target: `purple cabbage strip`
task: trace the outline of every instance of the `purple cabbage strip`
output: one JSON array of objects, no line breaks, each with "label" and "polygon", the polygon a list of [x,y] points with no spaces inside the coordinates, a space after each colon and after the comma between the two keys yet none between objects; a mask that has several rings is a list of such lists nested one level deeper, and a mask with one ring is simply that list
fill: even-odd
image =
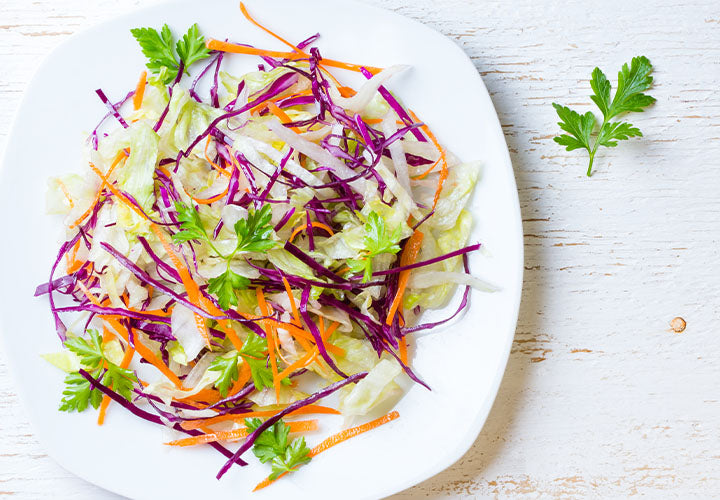
[{"label": "purple cabbage strip", "polygon": [[224,53],[220,52],[217,60],[217,64],[215,68],[213,80],[213,84],[210,89],[210,94],[212,106],[219,109],[219,99],[218,95],[219,79],[219,72],[223,57],[224,57]]},{"label": "purple cabbage strip", "polygon": [[334,273],[320,264],[292,243],[287,241],[283,248],[314,270],[318,274],[326,277],[338,283],[347,283],[347,280]]},{"label": "purple cabbage strip", "polygon": [[[217,63],[219,59],[221,59],[223,53],[220,52],[207,64],[193,81],[189,89],[190,96],[198,102],[202,104],[202,100],[195,90],[199,82],[212,66]],[[212,89],[211,91],[211,99],[212,97]]]},{"label": "purple cabbage strip", "polygon": [[[400,118],[404,122],[408,125],[412,124],[414,121],[400,104],[384,86],[379,86],[378,91],[388,104],[396,113]],[[421,142],[427,142],[427,140],[421,132],[420,130],[412,129],[413,135]],[[361,67],[361,72],[367,79],[371,79],[374,76],[366,69]]]},{"label": "purple cabbage strip", "polygon": [[311,289],[310,287],[305,287],[302,292],[300,303],[298,306],[298,310],[301,317],[308,327],[315,341],[319,353],[329,366],[339,375],[344,378],[349,377],[345,373],[338,368],[335,363],[326,350],[322,336],[314,321],[313,322],[307,310],[307,305]]},{"label": "purple cabbage strip", "polygon": [[288,414],[298,409],[311,404],[333,393],[348,384],[357,382],[366,376],[368,372],[361,372],[353,375],[341,381],[335,383],[318,391],[307,398],[291,404],[275,415],[266,420],[254,431],[247,437],[241,446],[223,466],[216,476],[218,480],[228,471],[233,464],[238,463],[241,465],[246,465],[241,459],[242,454],[252,447],[256,439],[268,428]]},{"label": "purple cabbage strip", "polygon": [[[473,244],[447,254],[423,261],[382,271],[373,272],[373,276],[383,276],[401,272],[401,271],[413,269],[426,266],[461,255],[463,255],[478,250],[481,246],[481,244]],[[363,276],[353,276],[351,280],[360,280]]]},{"label": "purple cabbage strip", "polygon": [[148,313],[138,312],[120,308],[105,307],[90,303],[80,305],[56,308],[56,312],[77,312],[88,311],[105,315],[122,315],[133,319],[165,323],[169,323],[170,321],[169,317],[155,315]]},{"label": "purple cabbage strip", "polygon": [[[436,322],[423,324],[412,327],[402,328],[403,335],[419,331],[430,329],[443,324],[453,319],[469,305],[469,295],[471,288],[468,284],[466,285],[462,300],[457,310],[449,317],[443,320]],[[468,264],[467,255],[463,254],[463,263],[466,274],[470,274]]]},{"label": "purple cabbage strip", "polygon": [[[108,111],[104,117],[100,121],[93,130],[91,134],[88,138],[91,142],[93,149],[97,150],[98,146],[98,142],[97,131],[102,125],[106,119],[113,115],[113,111]],[[112,105],[115,110],[125,104],[130,97],[134,96],[136,90],[132,90],[127,93],[125,97]]]},{"label": "purple cabbage strip", "polygon": [[185,150],[180,152],[179,155],[187,156],[199,142],[205,138],[221,122],[228,119],[243,113],[251,109],[257,105],[283,92],[291,87],[296,83],[298,78],[296,74],[290,73],[286,73],[275,80],[256,98],[240,108],[224,114],[218,117],[209,124],[205,131],[198,136]]},{"label": "purple cabbage strip", "polygon": [[173,88],[181,79],[183,74],[184,68],[184,62],[180,61],[179,65],[178,72],[175,79],[171,84],[168,90],[168,102],[155,125],[153,127],[153,131],[157,132],[161,127],[168,112],[173,92]]},{"label": "purple cabbage strip", "polygon": [[73,239],[64,243],[61,247],[51,269],[50,276],[48,282],[48,293],[51,309],[55,322],[56,332],[63,343],[66,339],[66,327],[60,318],[54,301],[53,294],[54,287],[52,286],[54,273],[63,257],[78,241],[82,233],[78,232],[73,238]]},{"label": "purple cabbage strip", "polygon": [[308,46],[313,43],[319,38],[321,34],[317,33],[313,35],[304,40],[297,44],[297,48],[301,49],[301,50],[305,49]]},{"label": "purple cabbage strip", "polygon": [[142,236],[136,237],[151,258],[157,265],[160,268],[179,283],[183,282],[178,272],[171,266],[158,257],[156,253],[152,249],[146,239]]},{"label": "purple cabbage strip", "polygon": [[83,268],[76,272],[56,279],[51,282],[44,283],[36,287],[34,295],[36,297],[49,293],[50,289],[57,291],[61,288],[68,287],[68,291],[73,290],[75,283],[79,280],[84,280],[87,276],[87,271]]},{"label": "purple cabbage strip", "polygon": [[128,128],[128,124],[122,117],[117,110],[114,104],[110,102],[104,92],[100,89],[96,89],[96,93],[102,101],[108,108],[112,114],[119,122],[124,128]]},{"label": "purple cabbage strip", "polygon": [[281,228],[285,226],[294,213],[295,211],[295,207],[292,207],[281,219],[274,227],[274,231],[276,232],[280,230]]}]

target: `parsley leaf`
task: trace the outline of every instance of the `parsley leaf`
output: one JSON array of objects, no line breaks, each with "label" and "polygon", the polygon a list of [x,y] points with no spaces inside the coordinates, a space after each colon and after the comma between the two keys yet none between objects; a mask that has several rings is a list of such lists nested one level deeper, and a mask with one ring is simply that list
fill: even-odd
[{"label": "parsley leaf", "polygon": [[192,64],[209,56],[209,51],[205,44],[204,38],[200,35],[198,25],[194,23],[188,30],[188,32],[176,43],[176,49],[179,56],[184,63],[185,68],[187,68]]},{"label": "parsley leaf", "polygon": [[253,252],[262,252],[272,248],[277,244],[270,237],[273,231],[273,227],[270,223],[271,219],[271,208],[269,204],[264,204],[260,210],[249,209],[247,219],[241,219],[236,222],[234,229],[238,238],[236,252],[242,251]]},{"label": "parsley leaf", "polygon": [[[131,400],[132,390],[137,379],[132,370],[121,368],[108,360],[104,353],[100,334],[94,330],[88,330],[90,340],[80,337],[68,339],[64,344],[66,348],[80,357],[81,362],[93,377],[97,379],[102,376],[101,384],[111,388],[126,399]],[[78,373],[71,373],[65,379],[65,387],[59,411],[74,411],[83,412],[90,404],[97,410],[102,400],[103,395],[101,391],[92,388],[90,382]]]},{"label": "parsley leaf", "polygon": [[134,384],[137,380],[132,370],[122,368],[109,362],[107,371],[106,371],[101,383],[106,386],[109,387],[129,401],[131,401]]},{"label": "parsley leaf", "polygon": [[264,357],[267,350],[267,341],[255,333],[250,331],[240,351],[240,355],[258,358]]},{"label": "parsley leaf", "polygon": [[[204,39],[200,34],[197,24],[192,25],[187,32],[175,45],[170,27],[166,23],[159,32],[153,28],[135,28],[130,30],[132,35],[138,42],[144,55],[148,58],[147,66],[153,74],[157,74],[159,79],[165,84],[171,83],[176,76],[181,60],[187,73],[187,68],[192,64],[209,56],[209,51],[206,47]],[[176,50],[180,60],[179,62],[175,54]]]},{"label": "parsley leaf", "polygon": [[[312,459],[309,455],[310,451],[303,437],[294,439],[291,443],[287,443],[290,429],[281,419],[258,436],[253,446],[253,452],[262,463],[271,462],[272,467],[271,480],[275,479],[284,473],[294,471],[301,465],[308,463]],[[258,418],[247,418],[244,423],[250,432],[254,431],[262,424],[262,420]]]},{"label": "parsley leaf", "polygon": [[644,108],[654,103],[656,99],[643,93],[652,85],[653,79],[650,75],[652,68],[650,61],[643,55],[632,59],[629,67],[626,62],[618,74],[618,86],[614,96],[611,100],[611,85],[606,76],[599,68],[595,68],[592,73],[590,83],[593,93],[591,98],[603,115],[603,121],[593,143],[592,136],[597,120],[591,111],[582,115],[564,106],[552,103],[560,119],[558,125],[567,133],[554,138],[555,142],[566,147],[567,152],[577,149],[586,149],[589,154],[589,163],[587,175],[591,175],[595,155],[599,146],[616,147],[619,140],[627,140],[631,137],[642,137],[641,131],[628,122],[609,121],[614,117],[627,112],[642,112]]},{"label": "parsley leaf", "polygon": [[175,78],[179,65],[176,59],[173,49],[173,37],[169,27],[166,23],[160,32],[152,28],[140,28],[130,29],[131,33],[139,44],[143,53],[148,59],[146,66],[153,74],[159,74],[161,80],[164,84],[168,84]]},{"label": "parsley leaf", "polygon": [[214,384],[223,398],[227,396],[229,390],[235,381],[237,381],[239,376],[238,365],[238,354],[236,351],[232,356],[228,357],[220,356],[216,357],[210,365],[209,364],[208,370],[213,371],[219,371],[220,373],[219,377]]},{"label": "parsley leaf", "polygon": [[384,219],[375,212],[373,210],[368,216],[365,226],[366,235],[364,240],[366,248],[369,252],[371,257],[383,253],[390,253],[394,254],[400,251],[400,246],[397,244],[401,236],[401,226],[398,226],[392,234],[387,233]]},{"label": "parsley leaf", "polygon": [[285,449],[285,453],[282,456],[278,455],[272,461],[272,472],[270,476],[271,480],[277,479],[283,473],[295,471],[301,465],[309,463],[312,459],[309,455],[310,451],[305,441],[304,436],[293,440],[291,444]]},{"label": "parsley leaf", "polygon": [[363,275],[362,282],[368,282],[372,277],[372,258],[383,253],[388,253],[395,254],[401,250],[399,243],[402,233],[402,227],[398,226],[391,234],[388,234],[384,219],[375,212],[373,210],[368,216],[365,225],[365,236],[364,241],[366,252],[360,259],[348,259],[347,264],[351,271],[356,273],[362,271]]},{"label": "parsley leaf", "polygon": [[201,220],[198,211],[193,207],[187,205],[179,201],[175,201],[175,207],[177,214],[177,218],[180,223],[181,230],[172,236],[175,243],[181,243],[193,240],[201,240],[209,242],[209,238]]},{"label": "parsley leaf", "polygon": [[238,306],[238,300],[234,290],[239,290],[246,289],[250,283],[249,279],[234,272],[228,267],[224,273],[214,278],[208,279],[208,292],[217,295],[219,305],[222,309],[227,310],[232,306]]},{"label": "parsley leaf", "polygon": [[98,332],[94,330],[88,330],[90,337],[90,342],[81,337],[77,337],[67,340],[64,345],[69,350],[79,356],[82,364],[91,369],[97,369],[101,364],[105,357],[102,348],[102,339]]},{"label": "parsley leaf", "polygon": [[74,411],[81,412],[85,410],[90,403],[96,410],[101,403],[103,394],[99,391],[92,388],[90,382],[78,373],[72,373],[67,375],[64,382],[66,386],[63,392],[63,396],[59,410],[70,412]]},{"label": "parsley leaf", "polygon": [[259,336],[253,332],[250,332],[247,337],[240,351],[240,354],[251,370],[251,376],[254,384],[257,390],[261,390],[266,387],[273,387],[273,377],[271,369],[267,365],[267,340]]},{"label": "parsley leaf", "polygon": [[271,239],[273,228],[271,224],[271,206],[267,204],[257,211],[250,208],[247,218],[238,220],[234,227],[237,237],[236,247],[232,253],[227,256],[218,251],[208,234],[196,209],[178,201],[175,206],[181,230],[173,236],[173,242],[180,243],[197,240],[206,242],[219,258],[224,259],[227,264],[226,271],[222,274],[209,280],[209,292],[217,296],[220,307],[226,310],[233,306],[237,306],[238,302],[235,291],[246,289],[251,282],[245,277],[237,274],[230,269],[230,263],[237,253],[242,251],[255,252],[262,252],[274,247],[277,243]]}]

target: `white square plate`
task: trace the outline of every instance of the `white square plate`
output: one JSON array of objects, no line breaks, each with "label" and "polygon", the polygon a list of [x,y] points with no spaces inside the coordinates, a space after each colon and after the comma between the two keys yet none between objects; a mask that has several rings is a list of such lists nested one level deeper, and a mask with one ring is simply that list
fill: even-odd
[{"label": "white square plate", "polygon": [[[350,1],[318,0],[247,1],[254,16],[290,40],[299,41],[318,31],[323,35],[317,44],[325,57],[383,67],[406,63],[413,68],[393,79],[389,87],[435,131],[441,142],[463,160],[482,160],[484,167],[471,206],[476,222],[471,240],[483,242],[486,252],[471,255],[471,271],[503,288],[492,294],[472,292],[470,309],[460,320],[416,339],[412,367],[434,390],[414,386],[397,406],[402,418],[318,455],[311,464],[257,493],[251,498],[375,498],[401,491],[443,470],[462,456],[473,443],[488,414],[500,382],[514,334],[522,284],[522,232],[517,195],[509,155],[493,104],[475,67],[458,46],[434,30],[390,12]],[[115,101],[133,87],[145,61],[129,31],[132,27],[171,25],[176,35],[197,21],[204,36],[253,44],[262,48],[285,50],[278,42],[249,24],[240,13],[235,0],[204,2],[176,0],[110,21],[70,38],[49,55],[29,85],[9,139],[0,181],[0,213],[3,219],[3,241],[0,247],[0,326],[5,349],[31,420],[49,454],[68,470],[104,488],[132,498],[249,498],[252,487],[268,474],[268,467],[249,457],[250,467],[234,467],[220,482],[214,476],[225,460],[210,448],[172,449],[162,444],[165,437],[161,428],[136,418],[115,404],[111,406],[105,426],[96,426],[96,413],[70,414],[58,411],[63,375],[38,356],[60,350],[46,298],[33,298],[34,287],[46,280],[58,247],[59,228],[55,220],[44,215],[44,198],[48,176],[78,170],[84,138],[106,110],[93,91],[100,87]],[[232,71],[248,71],[260,60],[237,55],[226,58]],[[307,437],[311,447],[339,427],[341,421],[335,416],[321,432]],[[340,70],[337,74],[351,83],[356,76]]]}]

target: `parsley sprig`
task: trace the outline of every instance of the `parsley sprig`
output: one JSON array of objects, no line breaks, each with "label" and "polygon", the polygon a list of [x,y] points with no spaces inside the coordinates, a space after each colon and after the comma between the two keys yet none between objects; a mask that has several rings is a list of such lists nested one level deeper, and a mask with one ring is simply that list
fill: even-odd
[{"label": "parsley sprig", "polygon": [[[311,461],[310,451],[303,436],[288,442],[290,427],[280,420],[258,435],[253,446],[253,452],[262,463],[271,462],[272,469],[269,479],[274,480],[284,473],[295,471],[300,466]],[[262,420],[258,418],[248,418],[244,420],[249,432],[255,431],[262,424]]]},{"label": "parsley sprig", "polygon": [[[220,393],[222,397],[226,397],[230,388],[239,377],[238,364],[240,360],[248,364],[251,371],[251,376],[256,389],[261,390],[266,387],[273,387],[273,375],[271,370],[267,365],[267,340],[250,331],[240,351],[236,351],[229,355],[216,357],[207,370],[219,371],[220,375],[214,384]],[[285,385],[290,385],[290,378],[286,378],[281,381]]]},{"label": "parsley sprig", "polygon": [[582,115],[567,107],[554,103],[553,104],[561,121],[557,124],[567,133],[554,138],[555,142],[566,147],[567,151],[584,148],[589,154],[588,177],[592,172],[594,159],[599,146],[616,147],[619,140],[627,140],[631,137],[642,137],[641,131],[627,122],[609,120],[625,112],[642,112],[644,108],[655,102],[657,99],[642,93],[652,86],[653,79],[650,75],[653,69],[649,60],[645,56],[633,57],[630,65],[624,64],[618,75],[618,88],[611,100],[611,85],[604,73],[597,66],[593,71],[590,83],[593,91],[591,98],[603,114],[603,121],[593,140],[593,133],[596,127],[596,117],[591,111]]},{"label": "parsley sprig", "polygon": [[196,209],[181,202],[177,201],[175,205],[178,220],[182,229],[172,237],[175,243],[181,243],[189,241],[198,240],[206,242],[216,255],[226,261],[226,270],[220,275],[208,281],[208,291],[217,296],[219,305],[226,310],[233,306],[237,306],[238,302],[235,291],[247,288],[251,282],[246,278],[232,271],[229,264],[238,252],[262,252],[273,248],[277,243],[271,239],[273,231],[271,223],[271,208],[269,204],[263,205],[259,210],[249,209],[247,218],[238,220],[234,225],[237,241],[235,249],[228,255],[224,255],[218,250],[209,236]]},{"label": "parsley sprig", "polygon": [[[101,384],[111,388],[129,401],[131,397],[133,387],[137,379],[133,371],[119,367],[108,360],[103,351],[102,338],[96,330],[87,330],[90,337],[89,341],[81,337],[71,338],[64,343],[65,347],[75,354],[78,355],[84,368],[96,379],[102,377]],[[103,394],[98,389],[93,389],[89,381],[78,373],[70,373],[65,380],[66,385],[59,410],[70,412],[74,411],[83,412],[90,404],[97,410],[102,400]]]},{"label": "parsley sprig", "polygon": [[368,216],[365,225],[365,236],[364,241],[365,247],[365,251],[359,259],[348,259],[347,264],[351,271],[356,273],[362,271],[363,275],[362,282],[368,282],[372,277],[373,266],[372,259],[378,255],[385,253],[395,254],[400,251],[400,247],[397,243],[400,241],[402,229],[399,225],[392,233],[388,233],[384,219],[375,212],[371,211]]},{"label": "parsley sprig", "polygon": [[[159,32],[153,28],[140,28],[130,29],[131,33],[140,45],[142,51],[148,60],[146,67],[165,84],[169,83],[176,77],[181,60],[187,74],[187,68],[192,64],[209,56],[209,51],[205,44],[204,37],[200,34],[198,24],[193,24],[182,38],[175,43],[172,33],[169,27],[166,23]],[[179,58],[175,56],[176,51]]]}]

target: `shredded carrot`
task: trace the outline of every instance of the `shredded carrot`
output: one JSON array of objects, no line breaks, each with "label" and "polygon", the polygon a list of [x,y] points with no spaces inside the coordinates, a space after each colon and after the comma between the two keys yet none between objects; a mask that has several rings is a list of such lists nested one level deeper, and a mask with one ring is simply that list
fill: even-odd
[{"label": "shredded carrot", "polygon": [[137,84],[135,93],[133,97],[133,104],[134,110],[138,110],[142,105],[146,83],[147,76],[147,72],[143,71],[140,76],[139,80]]},{"label": "shredded carrot", "polygon": [[[103,425],[108,406],[111,400],[110,396],[104,395],[99,409],[98,420],[98,425]],[[135,353],[135,349],[128,345],[125,352],[123,357],[119,366],[124,369],[128,368],[131,361]]]},{"label": "shredded carrot", "polygon": [[228,397],[232,396],[238,393],[250,381],[251,377],[251,371],[248,363],[243,362],[241,366],[239,376],[228,393]]},{"label": "shredded carrot", "polygon": [[[312,222],[309,224],[313,227],[317,227],[322,229],[328,232],[331,236],[335,233],[330,227],[322,223],[318,222]],[[298,226],[294,229],[288,241],[292,242],[297,235],[308,227],[307,224]]]},{"label": "shredded carrot", "polygon": [[[208,148],[211,140],[211,136],[208,136],[205,146],[204,151],[204,155],[206,160],[219,172],[223,175],[227,177],[231,177],[231,173],[226,170],[216,163],[212,161],[208,154]],[[170,176],[166,170],[165,173],[169,178]]]},{"label": "shredded carrot", "polygon": [[[423,124],[420,128],[429,138],[440,154],[441,166],[441,170],[436,191],[435,194],[432,209],[436,207],[438,201],[445,181],[449,175],[448,164],[446,153],[439,143],[439,142],[428,126]],[[416,122],[421,122],[417,116],[412,110],[408,110],[409,114]]]},{"label": "shredded carrot", "polygon": [[[294,295],[292,293],[291,288],[287,280],[283,274],[282,278],[284,286],[290,302],[292,312],[297,326],[300,327],[302,326],[302,323],[296,303]],[[292,238],[289,240],[292,241]]]},{"label": "shredded carrot", "polygon": [[[190,446],[220,441],[232,441],[244,438],[250,433],[246,427],[241,427],[230,431],[224,431],[209,433],[205,434],[172,441],[164,444],[174,446]],[[318,419],[289,422],[287,424],[290,428],[290,432],[294,433],[315,431],[318,427]]]},{"label": "shredded carrot", "polygon": [[243,2],[240,2],[239,6],[242,13],[247,20],[262,30],[291,48],[298,53],[307,54],[296,46],[270,30],[262,25],[253,18],[249,13]]},{"label": "shredded carrot", "polygon": [[64,195],[68,201],[69,204],[71,209],[74,208],[75,204],[73,199],[69,192],[69,191],[66,186],[61,180],[57,179],[57,181]]},{"label": "shredded carrot", "polygon": [[401,337],[399,341],[399,357],[403,364],[407,365],[408,363],[407,341],[407,337]]},{"label": "shredded carrot", "polygon": [[441,160],[440,158],[432,164],[426,171],[416,176],[412,177],[413,180],[419,180],[424,178],[432,172],[439,163]]},{"label": "shredded carrot", "polygon": [[396,411],[392,411],[384,416],[362,425],[347,429],[326,439],[310,451],[309,456],[313,457],[346,440],[390,422],[396,419],[401,415]]},{"label": "shredded carrot", "polygon": [[[276,397],[276,401],[279,402],[280,398],[280,381],[277,377],[278,373],[276,354],[276,347],[272,323],[266,320],[262,320],[265,325],[266,336],[268,344],[268,350],[273,377],[273,381]],[[262,288],[258,286],[256,289],[256,294],[261,313],[265,316],[269,316],[269,311]]]},{"label": "shredded carrot", "polygon": [[185,396],[177,398],[177,399],[185,401],[191,401],[197,403],[203,402],[212,404],[220,400],[220,395],[218,391],[210,388],[198,391],[197,393],[190,396]]},{"label": "shredded carrot", "polygon": [[[108,170],[107,174],[103,175],[101,173],[97,174],[101,177],[101,184],[92,203],[84,213],[69,226],[72,229],[78,225],[92,213],[100,198],[103,190],[103,187],[116,167],[122,159],[127,158],[128,155],[125,150],[121,150],[117,154]],[[96,169],[93,169],[97,172],[100,172]]]},{"label": "shredded carrot", "polygon": [[346,98],[353,97],[357,92],[353,89],[350,87],[344,86],[340,86],[339,85],[338,90],[341,96]]},{"label": "shredded carrot", "polygon": [[[262,56],[283,59],[300,59],[308,57],[304,53],[267,50],[244,46],[212,39],[208,39],[206,45],[208,49],[223,52]],[[382,71],[382,69],[374,67],[347,63],[330,59],[322,59],[322,65],[359,72],[363,67],[374,75]]]},{"label": "shredded carrot", "polygon": [[[406,243],[400,258],[400,266],[406,266],[415,262],[419,253],[423,240],[424,234],[416,229]],[[398,288],[395,296],[387,315],[386,324],[391,325],[395,315],[402,301],[402,298],[410,276],[410,270],[405,270],[400,272],[398,280]]]},{"label": "shredded carrot", "polygon": [[[310,450],[308,457],[314,457],[332,447],[349,439],[378,427],[399,418],[399,412],[393,411],[384,416],[362,425],[347,429],[326,439]],[[268,477],[257,485],[253,491],[257,491],[266,487],[274,482]],[[276,480],[282,477],[285,474],[281,474]]]},{"label": "shredded carrot", "polygon": [[209,198],[198,198],[192,195],[186,191],[186,192],[196,203],[208,205],[224,198],[228,194],[229,188],[229,183],[222,192]]},{"label": "shredded carrot", "polygon": [[[183,429],[190,430],[212,425],[230,420],[237,421],[244,421],[245,418],[256,417],[270,417],[275,415],[281,411],[281,409],[276,410],[259,410],[242,413],[232,414],[227,414],[200,420],[190,420],[184,421],[180,424]],[[318,405],[307,405],[289,413],[287,416],[305,415],[312,414],[323,414],[340,415],[339,411],[335,409]]]},{"label": "shredded carrot", "polygon": [[[275,116],[284,124],[291,123],[292,119],[288,116],[286,112],[279,108],[274,102],[270,101],[267,105],[268,110]],[[291,127],[291,131],[292,130],[297,133],[301,132],[298,127]]]}]

